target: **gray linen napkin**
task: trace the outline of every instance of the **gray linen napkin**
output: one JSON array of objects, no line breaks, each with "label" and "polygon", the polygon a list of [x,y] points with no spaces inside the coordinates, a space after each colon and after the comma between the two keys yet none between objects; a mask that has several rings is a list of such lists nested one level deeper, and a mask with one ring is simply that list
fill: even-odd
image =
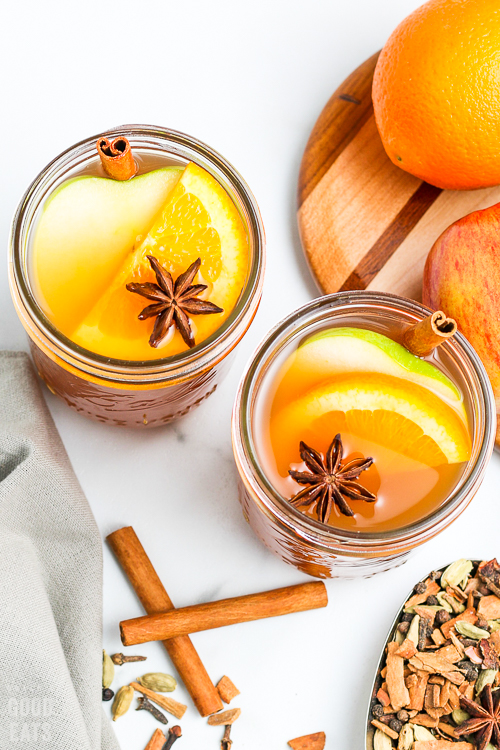
[{"label": "gray linen napkin", "polygon": [[39,750],[44,747],[56,750],[117,750],[118,744],[102,709],[101,681],[102,667],[102,550],[100,536],[90,508],[74,474],[62,443],[42,397],[38,383],[27,355],[22,353],[0,352],[0,750]]}]

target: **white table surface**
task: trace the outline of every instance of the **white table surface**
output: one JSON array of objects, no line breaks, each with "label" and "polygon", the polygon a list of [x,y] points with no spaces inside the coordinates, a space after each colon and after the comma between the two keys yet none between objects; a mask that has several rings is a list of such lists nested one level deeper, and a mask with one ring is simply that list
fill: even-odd
[{"label": "white table surface", "polygon": [[[271,0],[151,1],[114,3],[30,0],[4,8],[1,36],[1,235],[6,246],[11,216],[23,191],[41,168],[60,151],[80,139],[120,123],[137,122],[165,125],[195,135],[223,153],[247,179],[260,205],[267,233],[268,263],[263,301],[253,326],[242,343],[232,371],[220,389],[198,411],[173,426],[156,431],[134,432],[95,424],[80,417],[45,391],[46,398],[103,535],[124,525],[134,525],[175,603],[179,606],[301,582],[307,578],[266,551],[244,522],[238,504],[230,438],[230,413],[238,381],[253,348],[275,321],[318,294],[302,256],[295,220],[295,194],[299,163],[309,132],[328,97],[349,72],[380,47],[396,24],[420,3],[416,0]],[[234,750],[285,749],[287,739],[324,729],[329,750],[362,749],[364,718],[373,674],[388,625],[410,585],[425,572],[461,555],[489,558],[500,553],[498,513],[500,458],[495,454],[477,498],[454,526],[416,553],[404,567],[368,580],[328,582],[330,605],[327,609],[198,634],[192,638],[214,681],[227,673],[241,690],[242,717],[233,729]],[[108,549],[104,550],[104,645],[109,652],[120,650],[118,620],[142,614],[140,605]],[[5,261],[0,270],[0,348],[26,349],[26,338],[9,299]],[[191,704],[182,723],[184,735],[178,750],[219,749],[221,729],[208,727]],[[113,725],[123,750],[143,750],[156,724],[151,715],[131,712]],[[147,671],[173,671],[162,645],[150,644],[137,650],[148,656]],[[130,664],[117,670],[116,687],[142,672]],[[191,703],[182,685],[174,696]]]}]

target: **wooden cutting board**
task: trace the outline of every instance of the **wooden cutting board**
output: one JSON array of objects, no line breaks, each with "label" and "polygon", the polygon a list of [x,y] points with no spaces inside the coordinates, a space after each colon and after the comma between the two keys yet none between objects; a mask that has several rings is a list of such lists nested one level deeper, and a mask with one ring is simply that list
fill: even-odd
[{"label": "wooden cutting board", "polygon": [[298,188],[298,221],[303,247],[312,272],[321,290],[325,293],[347,290],[364,289],[390,292],[420,301],[424,263],[432,244],[444,229],[457,219],[474,210],[500,202],[500,187],[476,191],[447,191],[436,188],[410,175],[392,164],[386,155],[375,125],[371,95],[373,74],[378,56],[378,52],[356,69],[334,93],[323,110],[309,138],[301,164]]}]

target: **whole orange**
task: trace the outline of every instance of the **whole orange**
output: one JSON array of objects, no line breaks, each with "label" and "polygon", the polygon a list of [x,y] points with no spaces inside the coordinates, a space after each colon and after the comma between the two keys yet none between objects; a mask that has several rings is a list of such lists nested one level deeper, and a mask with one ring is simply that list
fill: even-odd
[{"label": "whole orange", "polygon": [[373,86],[373,99],[376,122],[386,152],[395,165],[438,187],[450,189],[473,189],[500,184],[500,0],[430,0],[407,17],[395,30],[382,50],[375,71]]}]

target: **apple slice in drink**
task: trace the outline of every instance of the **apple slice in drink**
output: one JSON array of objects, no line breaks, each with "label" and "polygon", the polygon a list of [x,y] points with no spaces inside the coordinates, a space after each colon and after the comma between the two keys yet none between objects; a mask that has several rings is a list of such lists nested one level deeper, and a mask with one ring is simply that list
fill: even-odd
[{"label": "apple slice in drink", "polygon": [[126,182],[91,176],[82,176],[66,182],[51,197],[45,206],[35,233],[33,252],[34,275],[38,286],[37,295],[44,303],[45,311],[63,333],[69,336],[108,287],[126,257],[147,233],[183,172],[183,167],[166,167],[136,177]]},{"label": "apple slice in drink", "polygon": [[328,329],[312,336],[303,342],[290,359],[287,372],[284,378],[290,385],[294,382],[299,383],[302,392],[340,374],[362,372],[378,373],[396,377],[427,388],[459,412],[463,420],[467,422],[466,414],[461,394],[453,382],[434,365],[415,356],[399,343],[379,333],[361,328],[342,327]]}]

